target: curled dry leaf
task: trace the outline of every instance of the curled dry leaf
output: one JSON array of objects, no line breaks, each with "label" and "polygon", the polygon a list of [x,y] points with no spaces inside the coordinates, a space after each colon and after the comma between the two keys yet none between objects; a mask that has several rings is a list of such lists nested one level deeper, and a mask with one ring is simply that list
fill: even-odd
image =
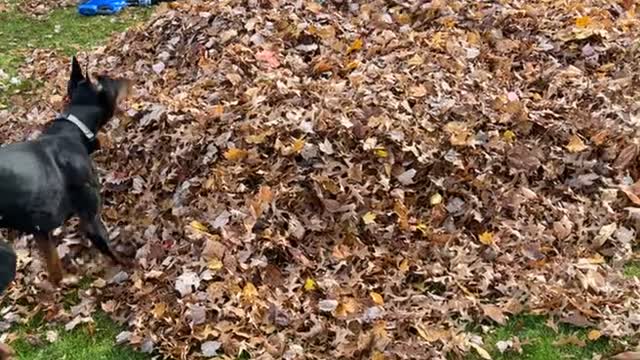
[{"label": "curled dry leaf", "polygon": [[636,158],[638,154],[638,145],[632,143],[623,149],[618,156],[615,161],[613,165],[616,168],[622,170],[627,168]]},{"label": "curled dry leaf", "polygon": [[499,307],[492,305],[486,304],[488,305],[480,305],[483,311],[484,315],[490,318],[494,321],[501,325],[507,324],[506,323],[507,319],[503,312]]},{"label": "curled dry leaf", "polygon": [[610,358],[613,360],[640,360],[640,351],[636,352],[637,351],[630,351],[626,352],[620,353]]}]

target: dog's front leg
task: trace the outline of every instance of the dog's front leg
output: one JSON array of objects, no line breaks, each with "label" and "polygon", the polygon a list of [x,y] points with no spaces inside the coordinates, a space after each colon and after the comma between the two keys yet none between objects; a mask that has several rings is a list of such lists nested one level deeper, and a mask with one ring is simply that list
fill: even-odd
[{"label": "dog's front leg", "polygon": [[56,286],[62,281],[63,273],[62,265],[53,239],[50,233],[34,234],[37,245],[42,255],[45,259],[49,276],[49,280]]},{"label": "dog's front leg", "polygon": [[102,253],[112,259],[115,263],[126,266],[130,266],[129,262],[122,259],[114,253],[109,244],[108,233],[104,224],[100,218],[100,213],[102,205],[99,183],[96,176],[92,176],[92,180],[74,190],[74,204],[81,222],[81,228],[95,247]]},{"label": "dog's front leg", "polygon": [[92,215],[90,214],[85,214],[80,216],[81,220],[81,227],[91,242],[99,251],[113,260],[117,264],[126,266],[130,266],[130,264],[119,257],[110,247],[108,237],[108,233],[104,224],[101,220],[99,214]]}]

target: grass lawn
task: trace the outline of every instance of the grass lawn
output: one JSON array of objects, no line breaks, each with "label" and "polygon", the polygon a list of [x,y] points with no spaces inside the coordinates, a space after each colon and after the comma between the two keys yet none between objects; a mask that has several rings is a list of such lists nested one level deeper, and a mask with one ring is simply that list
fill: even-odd
[{"label": "grass lawn", "polygon": [[[527,315],[514,317],[504,326],[494,329],[489,335],[484,338],[485,344],[484,348],[491,354],[494,360],[539,360],[562,359],[589,360],[596,354],[607,356],[618,350],[603,337],[593,341],[588,339],[589,330],[578,329],[572,326],[558,325],[558,333],[547,325],[546,317]],[[513,348],[509,348],[503,353],[499,352],[498,343],[502,341],[505,346],[508,341],[513,342],[516,336],[523,352],[519,353]],[[483,358],[475,353],[468,358],[474,360]]]},{"label": "grass lawn", "polygon": [[[31,50],[37,48],[53,49],[68,55],[103,43],[109,36],[145,19],[150,14],[150,10],[132,9],[114,17],[81,17],[72,9],[57,9],[41,20],[21,13],[14,8],[15,0],[0,0],[0,4],[8,4],[9,11],[0,13],[0,103],[0,107],[7,106],[8,95],[17,92],[26,92],[38,84],[26,82],[19,84],[11,81],[25,56]],[[593,341],[587,338],[588,330],[580,330],[566,326],[559,326],[557,333],[546,325],[546,319],[538,316],[520,316],[510,320],[507,325],[493,329],[484,337],[485,347],[494,359],[526,359],[537,360],[560,359],[591,359],[594,354],[608,355],[618,350],[603,337]],[[11,330],[20,336],[13,344],[20,359],[31,360],[59,359],[64,360],[126,360],[149,359],[149,356],[115,345],[115,336],[122,330],[103,314],[97,314],[94,324],[81,326],[70,332],[65,332],[62,326],[43,323],[41,318]],[[497,347],[517,338],[521,345],[522,354],[509,350],[501,354]],[[640,277],[640,262],[634,262],[627,266],[625,275]],[[47,332],[56,331],[59,338],[51,344],[47,340]],[[77,296],[71,295],[67,298],[66,305],[74,305],[78,300]],[[471,354],[467,359],[482,359],[478,354]]]},{"label": "grass lawn", "polygon": [[[20,338],[12,344],[17,354],[19,359],[36,360],[49,360],[53,359],[70,360],[113,360],[117,359],[126,360],[137,360],[150,359],[148,355],[142,354],[121,346],[115,346],[114,339],[121,329],[104,314],[99,314],[94,317],[95,323],[77,328],[70,332],[66,332],[62,326],[49,327],[37,320],[16,330],[20,332]],[[51,331],[57,333],[60,337],[56,342],[48,343],[46,339],[46,334]]]}]

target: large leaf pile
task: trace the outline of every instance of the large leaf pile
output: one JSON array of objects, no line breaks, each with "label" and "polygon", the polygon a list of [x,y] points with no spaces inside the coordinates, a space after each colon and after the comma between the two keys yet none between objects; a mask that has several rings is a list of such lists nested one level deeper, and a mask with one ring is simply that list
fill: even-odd
[{"label": "large leaf pile", "polygon": [[[224,0],[178,2],[163,6],[145,26],[124,33],[90,55],[90,70],[105,70],[134,79],[137,90],[124,114],[114,120],[97,161],[104,174],[105,217],[119,250],[135,255],[139,269],[117,273],[98,255],[79,248],[79,236],[66,231],[59,249],[77,272],[98,278],[70,312],[49,305],[50,316],[83,322],[96,306],[127,322],[128,328],[118,339],[183,360],[223,353],[232,358],[243,350],[260,359],[383,358],[430,359],[474,349],[483,354],[481,338],[466,325],[473,322],[502,323],[511,315],[524,311],[548,314],[555,321],[596,328],[604,335],[621,338],[638,333],[640,325],[640,282],[622,277],[621,267],[633,257],[640,216],[637,127],[640,123],[638,83],[640,22],[631,1],[413,1]],[[59,107],[69,61],[47,52],[35,52],[22,74],[47,81],[38,96],[4,117],[3,130],[15,141],[50,118]],[[35,278],[40,261],[22,247],[22,276],[11,297],[43,302]]]}]

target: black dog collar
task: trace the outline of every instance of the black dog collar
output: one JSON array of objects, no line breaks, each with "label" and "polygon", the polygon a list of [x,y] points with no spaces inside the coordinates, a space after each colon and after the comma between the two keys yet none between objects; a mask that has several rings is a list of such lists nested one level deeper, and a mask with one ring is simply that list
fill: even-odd
[{"label": "black dog collar", "polygon": [[60,119],[68,121],[72,123],[77,127],[78,127],[88,140],[93,141],[95,138],[95,134],[79,119],[74,115],[72,114],[68,114],[66,115],[60,115],[59,118]]}]

